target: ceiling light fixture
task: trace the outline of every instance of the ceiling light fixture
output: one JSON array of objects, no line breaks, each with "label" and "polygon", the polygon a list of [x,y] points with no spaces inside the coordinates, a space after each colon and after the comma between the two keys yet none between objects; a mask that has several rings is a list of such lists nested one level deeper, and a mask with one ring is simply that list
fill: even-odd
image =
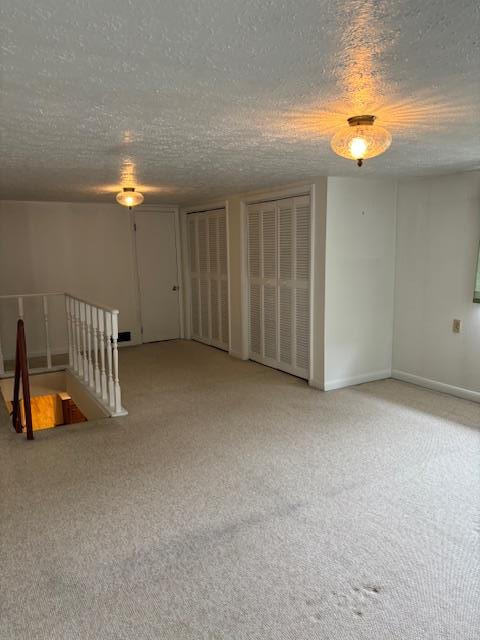
[{"label": "ceiling light fixture", "polygon": [[116,195],[116,200],[120,205],[128,207],[130,209],[135,206],[139,205],[143,202],[144,198],[143,194],[139,192],[136,192],[134,187],[124,187],[123,190]]},{"label": "ceiling light fixture", "polygon": [[365,159],[377,156],[384,152],[390,147],[392,139],[391,135],[387,130],[380,126],[374,124],[375,116],[371,115],[363,115],[348,118],[348,124],[337,131],[331,141],[331,146],[334,152],[343,157],[356,160],[359,167],[361,167]]}]

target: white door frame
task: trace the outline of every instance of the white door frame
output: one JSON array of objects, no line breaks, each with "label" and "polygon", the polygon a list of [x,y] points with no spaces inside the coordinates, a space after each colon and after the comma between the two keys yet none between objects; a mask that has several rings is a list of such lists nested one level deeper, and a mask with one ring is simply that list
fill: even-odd
[{"label": "white door frame", "polygon": [[[159,214],[167,212],[174,212],[176,257],[177,267],[177,278],[179,289],[178,304],[179,302],[179,328],[180,338],[185,338],[183,292],[184,282],[182,266],[182,246],[180,230],[180,213],[178,205],[167,205],[163,204],[155,205],[150,205],[142,205],[137,209],[138,213],[144,213]],[[136,305],[138,326],[140,331],[139,339],[136,344],[143,344],[141,329],[142,325],[142,319],[140,291],[140,281],[138,267],[136,238],[135,223],[135,209],[131,209],[130,214],[131,240],[135,267],[134,271],[135,289],[135,299]]]},{"label": "white door frame", "polygon": [[310,220],[311,224],[310,253],[311,257],[310,270],[310,322],[309,367],[309,384],[313,377],[313,367],[314,355],[313,351],[314,307],[315,273],[315,195],[315,184],[307,185],[272,191],[246,198],[241,200],[241,228],[240,247],[242,259],[241,266],[241,284],[242,348],[241,359],[249,360],[249,333],[248,329],[249,321],[248,267],[248,228],[247,211],[248,205],[308,195],[310,196]]}]

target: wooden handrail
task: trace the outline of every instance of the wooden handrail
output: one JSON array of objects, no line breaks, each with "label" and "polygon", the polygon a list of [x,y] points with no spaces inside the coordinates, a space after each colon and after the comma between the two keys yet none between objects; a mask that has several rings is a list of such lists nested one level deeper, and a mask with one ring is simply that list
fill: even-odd
[{"label": "wooden handrail", "polygon": [[30,393],[27,352],[24,325],[23,319],[19,319],[17,323],[17,331],[16,352],[15,367],[14,390],[12,420],[13,426],[18,434],[22,432],[22,425],[19,394],[20,388],[20,378],[22,385],[22,392],[26,426],[27,440],[33,440],[33,433],[31,409]]}]

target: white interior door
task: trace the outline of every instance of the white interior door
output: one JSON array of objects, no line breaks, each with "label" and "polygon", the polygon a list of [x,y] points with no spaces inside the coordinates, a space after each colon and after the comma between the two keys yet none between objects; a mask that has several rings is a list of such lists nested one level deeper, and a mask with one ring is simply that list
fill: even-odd
[{"label": "white interior door", "polygon": [[140,306],[142,329],[142,342],[152,342],[179,338],[180,334],[179,311],[179,297],[175,211],[144,211],[138,209],[134,211],[136,250],[138,270]]},{"label": "white interior door", "polygon": [[249,205],[247,214],[248,250],[249,332],[249,357],[254,360],[305,378],[309,378],[310,342],[310,299],[311,223],[310,200],[308,195],[276,201]]},{"label": "white interior door", "polygon": [[210,211],[188,214],[189,267],[190,271],[191,301],[191,316],[192,338],[210,344],[225,350],[229,349],[228,275],[227,264],[226,213],[224,208]]}]

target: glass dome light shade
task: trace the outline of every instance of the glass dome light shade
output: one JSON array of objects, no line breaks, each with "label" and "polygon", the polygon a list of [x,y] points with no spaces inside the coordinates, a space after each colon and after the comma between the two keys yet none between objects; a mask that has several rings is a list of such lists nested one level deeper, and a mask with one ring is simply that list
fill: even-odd
[{"label": "glass dome light shade", "polygon": [[135,206],[139,205],[144,201],[144,196],[140,192],[136,192],[134,188],[130,187],[130,188],[125,187],[123,190],[116,195],[116,200],[120,205],[125,206],[131,208]]},{"label": "glass dome light shade", "polygon": [[359,116],[357,117],[349,118],[347,125],[339,129],[331,140],[331,146],[334,152],[340,156],[351,159],[359,161],[377,156],[384,152],[390,147],[392,139],[391,135],[387,130],[380,126],[374,124],[375,116]]}]

